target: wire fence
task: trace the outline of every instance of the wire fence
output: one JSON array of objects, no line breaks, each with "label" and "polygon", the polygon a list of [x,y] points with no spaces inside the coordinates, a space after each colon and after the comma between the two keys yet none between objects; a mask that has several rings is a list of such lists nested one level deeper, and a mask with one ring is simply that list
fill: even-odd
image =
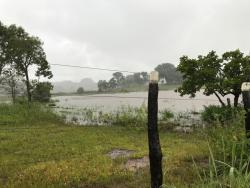
[{"label": "wire fence", "polygon": [[[49,131],[55,130],[60,131],[68,131],[64,129],[67,127],[65,126],[60,127],[56,127],[52,126],[54,127],[7,127],[9,128],[4,127],[0,127],[0,135],[6,133],[18,131],[18,132],[23,131],[30,131],[34,130],[35,131],[37,130],[42,131],[40,130]],[[149,98],[146,96],[118,96],[114,94],[110,95],[104,94],[106,95],[99,94],[96,94],[92,95],[83,95],[80,97],[88,98],[92,98],[94,99],[99,98],[104,99],[106,98],[111,99],[109,98],[116,99],[131,99],[146,100]],[[51,64],[52,66],[56,66],[74,68],[84,69],[93,70],[107,71],[114,72],[130,73],[134,74],[140,72],[136,72],[125,70],[114,69],[102,68],[95,67],[81,66],[72,65],[58,64]],[[29,165],[39,163],[49,162],[60,161],[60,159],[48,159],[50,160],[46,160],[26,161],[8,161],[4,162],[7,164],[0,164],[0,166],[8,166],[25,165]],[[160,97],[157,99],[161,100],[165,100],[186,101],[217,101],[216,99],[196,98],[186,98],[166,97]],[[78,156],[77,158],[71,158],[71,160],[78,159],[82,156]],[[8,125],[8,123],[4,124],[3,122],[3,125]],[[70,128],[72,127],[68,127],[66,128]],[[129,122],[132,123],[134,122]]]}]

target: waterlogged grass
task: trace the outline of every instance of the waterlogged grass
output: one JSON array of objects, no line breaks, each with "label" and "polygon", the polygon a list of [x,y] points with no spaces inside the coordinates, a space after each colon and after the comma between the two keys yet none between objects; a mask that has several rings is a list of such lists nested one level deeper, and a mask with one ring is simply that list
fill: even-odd
[{"label": "waterlogged grass", "polygon": [[[147,123],[147,108],[144,104],[139,107],[135,107],[124,105],[119,107],[119,109],[111,111],[105,111],[101,108],[95,107],[90,108],[90,107],[83,108],[61,107],[56,107],[55,110],[58,114],[65,116],[67,122],[82,125],[106,125],[119,126],[142,127],[146,127]],[[175,114],[168,110],[159,111],[158,119],[161,124],[166,124],[167,122],[174,121],[177,126],[182,118],[183,120],[183,114]],[[184,118],[187,123],[189,118],[192,120],[191,114],[188,112],[185,113],[189,116]]]},{"label": "waterlogged grass", "polygon": [[122,106],[118,109],[114,111],[108,112],[103,111],[102,109],[96,108],[56,108],[55,111],[56,111],[60,114],[66,117],[67,122],[84,125],[109,125],[128,126],[132,126],[136,127],[141,126],[145,127],[147,122],[147,110],[144,104],[140,107]]}]

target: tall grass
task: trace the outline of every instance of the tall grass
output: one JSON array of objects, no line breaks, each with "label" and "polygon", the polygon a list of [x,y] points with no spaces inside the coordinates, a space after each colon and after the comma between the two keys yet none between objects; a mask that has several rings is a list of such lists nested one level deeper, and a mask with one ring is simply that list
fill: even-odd
[{"label": "tall grass", "polygon": [[250,141],[245,137],[244,124],[243,122],[239,121],[238,122],[232,121],[234,123],[227,124],[227,128],[223,127],[210,127],[207,131],[206,136],[208,140],[209,158],[208,168],[200,170],[198,165],[194,162],[198,175],[200,179],[200,184],[196,187],[212,188],[216,187],[243,188],[250,187],[250,146]]},{"label": "tall grass", "polygon": [[18,125],[28,125],[26,126],[33,125],[41,125],[45,123],[62,123],[62,117],[53,113],[51,109],[50,109],[44,105],[37,103],[29,103],[31,104],[25,103],[21,104],[17,103],[18,104],[0,104],[0,126],[11,125],[15,126]]},{"label": "tall grass", "polygon": [[223,154],[221,161],[217,159],[210,146],[208,146],[210,151],[209,162],[208,170],[199,171],[197,165],[194,163],[198,173],[201,182],[198,187],[211,188],[217,187],[244,188],[249,187],[250,183],[250,174],[249,170],[250,160],[250,156],[246,155],[245,149],[246,147],[246,143],[237,144],[233,143],[230,154],[226,153],[225,148],[222,148]]}]

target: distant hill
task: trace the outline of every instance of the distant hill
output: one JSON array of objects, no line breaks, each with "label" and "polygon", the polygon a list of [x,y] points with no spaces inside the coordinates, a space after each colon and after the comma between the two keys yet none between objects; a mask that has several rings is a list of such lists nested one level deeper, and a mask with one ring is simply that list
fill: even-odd
[{"label": "distant hill", "polygon": [[61,92],[68,93],[76,92],[76,91],[79,87],[83,87],[85,91],[94,91],[98,90],[97,83],[95,82],[90,78],[84,78],[79,82],[65,81],[55,82],[51,83],[54,85],[53,92],[53,93],[57,93]]}]

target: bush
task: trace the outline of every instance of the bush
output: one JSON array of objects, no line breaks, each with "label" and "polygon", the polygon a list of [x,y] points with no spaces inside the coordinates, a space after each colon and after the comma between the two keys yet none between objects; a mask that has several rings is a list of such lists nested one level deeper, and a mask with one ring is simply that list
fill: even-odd
[{"label": "bush", "polygon": [[76,92],[78,94],[83,94],[84,92],[84,88],[83,87],[79,87]]},{"label": "bush", "polygon": [[174,117],[173,111],[172,113],[171,111],[164,109],[166,110],[160,111],[160,120],[162,121],[166,121]]},{"label": "bush", "polygon": [[34,101],[43,102],[49,102],[51,97],[51,90],[53,89],[53,85],[49,82],[40,82],[36,84],[34,89],[32,93],[32,97]]},{"label": "bush", "polygon": [[242,116],[244,112],[243,108],[241,107],[233,107],[235,108],[225,106],[225,107],[218,106],[214,105],[210,105],[210,106],[205,107],[204,112],[203,110],[201,114],[202,120],[208,123],[215,124],[221,124],[223,125],[233,120],[240,119]]}]

